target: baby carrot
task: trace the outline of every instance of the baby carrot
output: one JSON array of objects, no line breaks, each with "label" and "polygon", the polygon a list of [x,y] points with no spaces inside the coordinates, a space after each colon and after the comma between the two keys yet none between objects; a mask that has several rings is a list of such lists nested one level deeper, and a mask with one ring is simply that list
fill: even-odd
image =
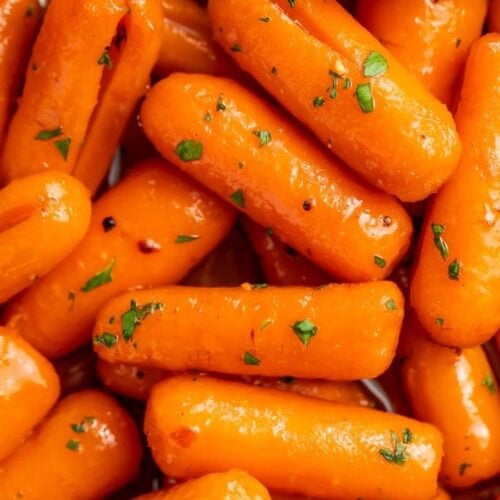
[{"label": "baby carrot", "polygon": [[392,282],[376,282],[356,285],[331,285],[318,289],[300,287],[278,288],[245,285],[231,288],[171,287],[127,293],[113,299],[100,310],[94,331],[94,348],[105,361],[151,366],[171,371],[197,370],[237,374],[254,374],[272,376],[293,376],[334,380],[345,380],[375,377],[385,370],[393,358],[403,314],[403,298],[398,288]]},{"label": "baby carrot", "polygon": [[0,423],[0,460],[3,460],[19,446],[24,438],[28,436],[30,432],[46,415],[59,396],[59,380],[51,364],[13,331],[0,326]]},{"label": "baby carrot", "polygon": [[6,460],[0,464],[0,497],[4,499],[27,498],[49,498],[53,500],[66,500],[71,498],[88,499],[103,498],[127,483],[138,473],[142,453],[138,430],[130,417],[112,398],[101,392],[92,390],[71,394],[61,402],[28,440]]},{"label": "baby carrot", "polygon": [[487,0],[454,0],[447,2],[430,2],[426,0],[407,0],[403,2],[396,0],[360,0],[357,5],[356,18],[392,53],[394,57],[422,82],[438,99],[450,107],[453,102],[456,91],[456,82],[464,66],[470,46],[481,34],[487,10]]},{"label": "baby carrot", "polygon": [[304,257],[297,253],[295,249],[279,240],[274,234],[272,228],[265,228],[253,222],[252,219],[244,218],[244,226],[253,248],[259,257],[261,267],[267,283],[275,285],[286,286],[300,285],[309,286],[318,286],[332,281],[327,274]]},{"label": "baby carrot", "polygon": [[2,45],[0,52],[0,140],[3,144],[4,136],[8,122],[12,113],[17,95],[20,90],[21,77],[26,68],[32,44],[41,20],[41,11],[38,0],[0,0],[0,38]]},{"label": "baby carrot", "polygon": [[464,153],[457,171],[436,197],[427,214],[411,288],[411,304],[415,309],[422,325],[436,342],[449,346],[470,347],[485,342],[500,329],[500,172],[499,168],[500,148],[498,133],[500,126],[500,34],[488,34],[473,44],[467,64],[460,101],[456,117],[457,125],[464,142]]},{"label": "baby carrot", "polygon": [[335,1],[309,0],[292,1],[284,0],[255,0],[250,3],[237,0],[210,0],[208,8],[216,38],[242,68],[252,74],[278,101],[316,134],[318,138],[359,174],[375,185],[405,201],[417,201],[436,191],[449,177],[459,161],[461,146],[451,115],[371,34],[364,29]]},{"label": "baby carrot", "polygon": [[500,0],[492,0],[490,3],[488,17],[488,25],[489,31],[494,32],[500,33]]},{"label": "baby carrot", "polygon": [[140,113],[145,132],[156,147],[168,160],[200,181],[264,227],[271,227],[278,236],[330,273],[347,281],[366,281],[384,278],[408,249],[412,228],[410,219],[400,204],[392,197],[365,184],[346,171],[342,162],[332,159],[273,107],[235,82],[207,75],[174,74],[156,85],[148,95]]},{"label": "baby carrot", "polygon": [[84,236],[89,224],[91,206],[88,192],[77,180],[63,173],[52,171],[34,175],[11,183],[0,191],[0,303],[2,303],[47,273],[71,252]]},{"label": "baby carrot", "polygon": [[229,231],[234,220],[233,210],[199,185],[170,167],[162,159],[144,161],[118,184],[95,203],[90,228],[81,244],[49,274],[12,302],[6,313],[7,320],[25,338],[41,352],[51,358],[58,357],[74,350],[89,340],[93,323],[100,307],[108,300],[118,294],[134,288],[176,283],[213,248]]},{"label": "baby carrot", "polygon": [[440,474],[441,480],[452,487],[466,487],[500,473],[500,396],[492,369],[481,347],[476,347],[459,350],[436,345],[427,339],[423,330],[413,319],[407,324],[403,342],[402,378],[416,417],[420,420],[432,423],[442,432],[444,439],[444,456]]},{"label": "baby carrot", "polygon": [[190,499],[221,500],[272,500],[266,488],[254,478],[244,471],[232,469],[227,472],[212,473],[183,483],[166,490],[140,496],[135,500],[186,500]]},{"label": "baby carrot", "polygon": [[362,497],[376,499],[403,498],[408,500],[430,498],[436,493],[442,441],[440,434],[433,426],[401,416],[358,407],[341,405],[289,393],[203,377],[174,377],[156,385],[148,402],[145,420],[145,431],[156,462],[166,475],[176,478],[189,478],[234,467],[245,470],[269,488],[315,496],[320,498],[339,499]]}]

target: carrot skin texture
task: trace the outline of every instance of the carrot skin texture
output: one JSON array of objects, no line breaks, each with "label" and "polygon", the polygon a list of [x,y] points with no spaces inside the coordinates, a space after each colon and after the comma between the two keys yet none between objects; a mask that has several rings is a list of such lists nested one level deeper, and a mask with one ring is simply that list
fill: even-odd
[{"label": "carrot skin texture", "polygon": [[[252,289],[249,285],[236,288],[167,287],[124,294],[108,302],[100,311],[94,331],[94,340],[105,332],[116,336],[116,344],[109,347],[97,342],[94,347],[99,356],[108,361],[157,367],[172,371],[195,370],[246,375],[289,376],[343,380],[375,377],[385,370],[393,358],[403,314],[403,297],[398,288],[389,281],[353,285],[332,285],[319,289],[301,287]],[[123,339],[120,321],[109,324],[110,317],[120,318],[130,308],[133,299],[139,307],[151,303],[165,305],[149,315],[133,332],[133,338]],[[318,329],[306,344],[292,327],[297,321],[310,320]],[[261,363],[245,364],[245,353],[252,353]],[[394,308],[387,307],[388,301]]]},{"label": "carrot skin texture", "polygon": [[51,364],[13,331],[4,327],[0,327],[0,422],[4,423],[0,427],[0,460],[3,460],[19,446],[24,438],[28,436],[30,432],[46,415],[59,396],[59,379]]},{"label": "carrot skin texture", "polygon": [[488,27],[490,32],[495,32],[500,33],[500,0],[492,0],[490,3],[488,17]]},{"label": "carrot skin texture", "polygon": [[[145,420],[145,432],[155,460],[165,474],[177,478],[188,478],[211,472],[223,471],[230,467],[242,468],[269,488],[322,498],[343,499],[361,497],[389,499],[396,498],[414,499],[433,498],[437,490],[437,475],[441,458],[442,437],[433,426],[400,416],[368,409],[339,405],[269,389],[258,388],[209,378],[177,377],[160,383],[154,389],[148,402]],[[405,427],[412,430],[412,442],[406,445],[407,459],[403,465],[394,464],[384,459],[379,452],[380,447],[392,449],[390,431],[400,434]]]},{"label": "carrot skin texture", "polygon": [[72,251],[83,238],[89,225],[91,208],[89,194],[85,187],[75,179],[61,172],[49,171],[14,181],[0,191],[0,303],[4,302],[46,274]]},{"label": "carrot skin texture", "polygon": [[[6,321],[48,358],[58,357],[73,351],[89,340],[93,323],[100,307],[108,300],[118,294],[134,288],[176,283],[211,250],[216,246],[229,231],[234,221],[234,211],[206,190],[159,159],[142,162],[123,180],[95,203],[90,228],[81,244],[47,276],[36,283],[24,294],[13,300],[5,314]],[[111,281],[88,291],[81,290],[89,280],[111,266]],[[175,243],[178,235],[194,235],[200,238],[182,244]],[[105,227],[107,217],[112,217],[116,225],[111,229]]]},{"label": "carrot skin texture", "polygon": [[126,30],[126,39],[121,41],[124,46],[116,56],[119,61],[113,62],[115,55],[112,51],[112,65],[116,66],[101,91],[99,102],[90,120],[87,133],[74,168],[73,175],[80,180],[95,194],[107,172],[126,126],[140,98],[145,94],[149,84],[150,73],[158,57],[161,41],[162,8],[159,0],[128,0],[129,11],[121,28]]},{"label": "carrot skin texture", "polygon": [[[375,185],[405,201],[417,201],[436,191],[449,177],[459,161],[461,146],[451,115],[379,42],[334,1],[302,0],[291,7],[288,0],[257,0],[248,5],[236,0],[210,0],[208,8],[212,21],[215,37],[242,68],[252,74],[279,102],[317,135],[319,139],[359,174]],[[372,78],[364,77],[364,65],[369,54],[378,51],[386,60],[389,66],[384,73]],[[363,112],[355,95],[359,85],[370,83],[374,105],[374,112]],[[330,71],[349,79],[353,86],[344,88],[344,80],[337,77],[336,96],[331,100],[329,90],[334,84]],[[318,96],[324,98],[324,104],[318,107],[313,104]],[[267,24],[258,20],[263,16],[271,18]]]},{"label": "carrot skin texture", "polygon": [[[408,248],[412,229],[409,217],[396,199],[371,187],[349,173],[343,163],[330,157],[320,149],[273,107],[235,82],[207,75],[174,74],[153,87],[141,109],[142,124],[147,135],[164,157],[214,191],[264,227],[271,227],[279,237],[333,275],[347,281],[367,281],[384,278],[403,256]],[[178,148],[186,139],[201,142],[203,149],[199,160],[186,162],[178,154]],[[271,140],[265,145],[256,133],[270,132]],[[381,256],[384,261],[382,266],[377,265],[375,255]],[[216,110],[219,97],[226,110]],[[238,194],[241,199],[232,200]]]},{"label": "carrot skin texture", "polygon": [[[500,329],[500,172],[499,168],[500,148],[498,133],[500,126],[500,34],[491,34],[483,37],[472,46],[466,69],[461,98],[456,117],[457,125],[464,142],[464,154],[456,173],[437,195],[427,214],[410,291],[411,303],[421,323],[435,342],[445,345],[460,347],[470,347],[484,343]],[[447,257],[443,258],[443,252],[437,247],[432,223],[445,228],[440,236],[448,248]],[[458,267],[457,273],[453,274],[453,266]]]},{"label": "carrot skin texture", "polygon": [[208,474],[199,478],[191,480],[175,486],[170,489],[140,496],[135,500],[194,500],[203,498],[206,500],[215,500],[219,499],[230,500],[271,500],[269,493],[265,487],[254,478],[244,471],[236,470],[225,472]]},{"label": "carrot skin texture", "polygon": [[430,341],[415,318],[408,320],[402,342],[402,352],[404,359],[401,369],[402,380],[416,417],[420,420],[433,424],[442,432],[444,439],[444,456],[440,473],[441,480],[447,485],[458,488],[470,486],[480,481],[493,477],[500,472],[500,395],[493,371],[481,346],[458,350],[437,345]]},{"label": "carrot skin texture", "polygon": [[423,0],[412,0],[401,2],[394,0],[360,0],[357,5],[356,17],[394,56],[402,64],[424,84],[429,91],[450,108],[456,92],[456,81],[464,66],[471,44],[480,37],[487,10],[487,0],[453,0],[449,2],[430,2]]},{"label": "carrot skin texture", "polygon": [[0,38],[2,42],[2,47],[0,53],[0,140],[3,144],[5,131],[13,110],[22,75],[25,70],[33,42],[41,20],[41,10],[38,2],[31,0],[1,0],[0,5]]},{"label": "carrot skin texture", "polygon": [[[90,390],[73,394],[63,399],[29,439],[5,461],[0,466],[0,494],[3,499],[19,498],[19,492],[26,498],[39,498],[42,491],[45,499],[66,500],[70,498],[89,499],[102,498],[123,486],[138,472],[142,454],[142,450],[138,430],[131,418],[112,398],[100,391]],[[72,429],[72,425],[82,425],[78,432]]]}]

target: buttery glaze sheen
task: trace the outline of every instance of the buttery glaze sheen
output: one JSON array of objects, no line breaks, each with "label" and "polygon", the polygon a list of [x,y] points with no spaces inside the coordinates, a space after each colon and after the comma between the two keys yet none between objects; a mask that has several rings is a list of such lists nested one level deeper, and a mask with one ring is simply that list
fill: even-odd
[{"label": "buttery glaze sheen", "polygon": [[99,391],[89,390],[73,394],[63,399],[29,439],[6,460],[0,464],[0,498],[7,500],[25,498],[49,498],[53,500],[66,500],[70,499],[91,500],[104,497],[130,481],[139,471],[142,451],[138,429],[128,414],[109,396]]},{"label": "buttery glaze sheen", "polygon": [[56,401],[59,395],[59,380],[51,364],[13,331],[0,326],[0,423],[0,460],[4,459],[17,448],[22,441],[45,416]]},{"label": "buttery glaze sheen", "polygon": [[0,191],[0,304],[30,285],[36,280],[48,273],[51,269],[69,254],[83,238],[89,225],[91,207],[88,190],[75,179],[61,172],[52,171],[34,175],[11,183]]},{"label": "buttery glaze sheen", "polygon": [[[99,309],[107,300],[129,289],[176,283],[209,252],[216,246],[229,231],[234,221],[233,210],[199,185],[172,168],[163,160],[146,160],[134,169],[117,185],[95,203],[90,228],[81,244],[47,276],[36,283],[10,304],[5,316],[9,324],[15,328],[40,351],[51,358],[71,352],[89,340],[93,323]],[[109,269],[110,281],[87,291],[82,290],[87,282],[105,270]],[[193,236],[194,240],[183,243],[175,243],[179,235]]]},{"label": "buttery glaze sheen", "polygon": [[[374,499],[433,499],[437,491],[437,476],[442,453],[442,437],[433,426],[400,416],[368,409],[341,405],[271,389],[258,388],[210,378],[177,377],[160,383],[154,389],[148,403],[145,420],[145,431],[156,462],[165,474],[175,478],[189,478],[234,467],[243,469],[270,488],[323,498],[340,499],[363,497]],[[404,445],[405,462],[397,464],[387,460],[379,453],[381,448],[394,449],[391,432],[400,438],[404,429],[410,429],[411,441]]]},{"label": "buttery glaze sheen", "polygon": [[[236,288],[171,287],[133,292],[119,296],[107,303],[100,311],[94,331],[94,349],[106,361],[152,366],[172,371],[196,370],[238,374],[254,374],[272,376],[292,376],[341,380],[375,377],[384,371],[392,360],[398,339],[403,313],[403,297],[398,288],[390,281],[353,285],[330,285],[320,289],[300,287],[252,288],[249,284]],[[150,304],[159,304],[158,308],[137,325],[132,338],[125,339],[120,321],[109,322],[111,317],[119,318],[130,309],[132,300],[140,307]],[[317,329],[308,342],[292,328],[298,322],[308,319]],[[113,336],[113,345],[108,346],[98,340],[106,332]]]},{"label": "buttery glaze sheen", "polygon": [[0,0],[0,139],[2,143],[8,122],[13,111],[21,77],[26,68],[27,61],[29,57],[32,44],[41,20],[41,10],[38,1],[30,0]]},{"label": "buttery glaze sheen", "polygon": [[408,321],[403,337],[402,352],[402,378],[415,415],[419,419],[433,424],[442,432],[444,439],[444,456],[440,473],[441,480],[450,486],[463,488],[492,477],[500,472],[500,395],[494,373],[481,347],[468,348],[460,350],[439,346],[428,340],[419,324],[413,318]]},{"label": "buttery glaze sheen", "polygon": [[[163,156],[265,227],[271,227],[278,236],[332,274],[347,281],[366,281],[384,278],[407,251],[412,230],[411,221],[401,205],[392,197],[375,189],[349,173],[341,162],[330,157],[320,149],[273,107],[235,82],[207,75],[174,74],[156,85],[149,94],[141,110],[141,116],[146,134]],[[176,151],[187,140],[196,140],[202,144],[201,158],[194,161],[184,161]],[[263,145],[266,137],[256,136],[263,131],[271,133],[271,140]],[[377,265],[377,255],[384,261]],[[217,110],[221,101],[225,109]]]},{"label": "buttery glaze sheen", "polygon": [[418,0],[360,0],[357,4],[356,17],[394,56],[402,64],[413,74],[419,78],[429,90],[441,101],[451,107],[457,88],[457,80],[464,66],[471,44],[480,37],[487,10],[488,0],[454,0],[440,1]]},{"label": "buttery glaze sheen", "polygon": [[[297,1],[292,8],[288,0],[255,0],[250,3],[233,0],[210,0],[208,8],[216,38],[242,68],[252,74],[279,102],[317,135],[321,141],[368,181],[405,201],[417,201],[436,191],[449,177],[459,161],[461,146],[451,115],[375,38],[361,27],[336,1],[308,0]],[[372,50],[382,54],[388,64],[388,69],[382,74],[373,78],[363,76],[364,63]],[[364,113],[354,95],[359,84],[371,84],[375,106],[373,112]],[[336,97],[332,99],[328,96],[332,83],[331,71],[338,73]],[[315,106],[314,102],[318,96],[324,99],[324,105]],[[345,78],[349,78],[352,86],[344,89]],[[269,18],[268,22],[259,21],[262,17]]]},{"label": "buttery glaze sheen", "polygon": [[[459,347],[471,347],[485,342],[500,329],[500,91],[500,34],[488,34],[473,44],[467,64],[463,87],[456,117],[457,125],[464,143],[464,153],[457,171],[436,197],[427,214],[421,238],[421,246],[411,286],[411,303],[418,315],[420,321],[433,340],[441,344]],[[442,234],[436,235],[432,224],[441,226]],[[437,238],[447,245],[447,255],[443,255],[442,245]]]}]

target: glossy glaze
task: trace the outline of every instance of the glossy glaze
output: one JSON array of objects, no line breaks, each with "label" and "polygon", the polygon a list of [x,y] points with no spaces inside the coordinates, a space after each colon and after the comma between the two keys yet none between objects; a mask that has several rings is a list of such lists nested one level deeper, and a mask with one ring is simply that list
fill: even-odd
[{"label": "glossy glaze", "polygon": [[[145,421],[145,431],[155,459],[164,473],[177,478],[188,478],[233,467],[244,469],[270,488],[330,499],[353,499],[361,497],[376,499],[433,499],[437,490],[437,475],[441,458],[441,436],[434,427],[402,416],[361,408],[340,405],[270,389],[257,388],[208,378],[178,377],[156,385],[148,404]],[[390,431],[400,434],[405,427],[412,431],[412,441],[405,445],[407,458],[403,466],[385,460],[379,453],[380,447],[392,448]]]},{"label": "glossy glaze", "polygon": [[0,460],[5,459],[28,436],[31,431],[46,415],[59,396],[59,380],[51,364],[13,331],[0,326],[0,423]]},{"label": "glossy glaze", "polygon": [[357,5],[356,17],[394,56],[402,64],[423,82],[426,87],[441,101],[450,107],[453,103],[455,94],[459,89],[458,80],[466,60],[471,45],[481,34],[488,4],[487,0],[448,0],[436,2],[425,0],[407,0],[403,2],[396,0],[360,0]]},{"label": "glossy glaze", "polygon": [[432,423],[442,432],[444,439],[444,456],[440,474],[442,481],[453,487],[465,487],[495,476],[500,472],[500,395],[494,373],[481,347],[468,348],[463,350],[438,346],[427,339],[425,333],[415,320],[411,319],[407,324],[402,346],[403,361],[401,371],[406,393],[410,400],[416,417],[421,420]]},{"label": "glossy glaze", "polygon": [[[210,0],[209,13],[213,22],[214,35],[240,66],[254,76],[279,102],[317,135],[320,140],[357,172],[375,185],[405,201],[415,201],[426,197],[437,190],[455,169],[459,159],[461,147],[451,115],[416,79],[405,70],[375,38],[366,31],[335,1],[302,0],[291,7],[288,0],[257,0],[248,4],[235,0]],[[362,75],[364,62],[372,50],[385,55],[389,68],[383,75],[369,79]],[[358,84],[371,82],[375,108],[372,113],[363,113],[354,95]],[[342,89],[343,82],[338,83],[337,96],[333,100],[328,97],[328,89],[333,83],[328,71],[334,71],[352,80],[352,88]],[[324,96],[325,104],[320,107],[313,107],[314,96]],[[241,53],[230,50],[234,43],[242,47]],[[271,20],[266,23],[258,21],[263,15]]]},{"label": "glossy glaze", "polygon": [[4,302],[46,274],[72,251],[84,236],[89,225],[91,206],[88,192],[82,184],[66,174],[53,171],[38,174],[13,182],[0,191],[0,303]]},{"label": "glossy glaze", "polygon": [[[112,398],[94,389],[73,394],[63,399],[25,444],[0,465],[0,498],[7,500],[22,498],[49,498],[53,500],[66,500],[70,499],[89,500],[105,497],[128,482],[138,473],[142,452],[138,430],[131,418]],[[82,425],[81,432],[76,432],[71,428],[73,424]],[[77,442],[78,449],[67,448],[70,441]]]},{"label": "glossy glaze", "polygon": [[[172,371],[193,369],[223,373],[305,377],[344,380],[375,377],[385,370],[393,358],[403,314],[403,298],[398,288],[389,281],[354,285],[332,285],[319,289],[301,287],[252,289],[250,285],[233,288],[170,287],[127,293],[112,300],[100,310],[94,331],[94,337],[108,332],[116,336],[116,345],[110,347],[100,344],[94,344],[95,351],[106,361],[153,366]],[[119,320],[109,325],[109,317],[119,318],[129,308],[132,299],[140,306],[149,303],[165,304],[165,308],[149,315],[135,331],[133,342],[123,340]],[[311,320],[319,330],[306,346],[292,328],[295,322],[307,319]],[[244,364],[244,356],[249,351],[261,361],[259,365]],[[394,300],[394,310],[388,308],[385,303]]]},{"label": "glossy glaze", "polygon": [[[458,169],[452,178],[436,197],[427,214],[424,229],[421,238],[421,246],[411,286],[411,304],[415,309],[422,324],[436,342],[457,347],[469,347],[483,343],[495,334],[500,327],[500,94],[500,34],[491,34],[485,36],[473,45],[467,64],[463,88],[456,118],[458,128],[464,143],[464,153]],[[445,260],[434,243],[432,223],[443,225],[445,229],[442,236],[449,249],[449,255]],[[460,264],[459,280],[450,280],[448,268],[456,258]]]},{"label": "glossy glaze", "polygon": [[[349,173],[343,163],[328,156],[273,107],[235,82],[206,75],[191,75],[175,74],[156,85],[149,94],[141,110],[141,116],[146,134],[163,156],[207,186],[229,202],[231,194],[241,189],[245,203],[241,210],[264,227],[271,227],[278,236],[332,274],[347,281],[368,281],[385,277],[407,250],[412,230],[410,219],[400,204],[392,197],[375,189]],[[200,161],[186,162],[181,160],[175,152],[179,142],[194,138],[203,144],[203,152]],[[255,133],[260,130],[270,131],[272,140],[262,147]],[[222,95],[225,111],[216,111],[216,102]],[[375,254],[384,258],[385,266],[380,268],[374,261]],[[211,117],[210,122],[205,119],[207,111]],[[309,211],[303,207],[309,202]]]},{"label": "glossy glaze", "polygon": [[[171,167],[162,160],[147,160],[135,168],[127,177],[95,203],[89,231],[79,246],[47,276],[36,283],[24,294],[13,301],[6,312],[6,320],[43,353],[50,357],[57,357],[76,349],[89,340],[93,323],[99,309],[107,300],[129,289],[176,283],[209,252],[216,246],[229,231],[234,221],[234,211],[203,188]],[[91,278],[113,263],[110,282],[86,292],[80,290]],[[182,244],[174,243],[179,234],[200,236],[197,240]],[[102,222],[108,217],[113,217],[116,223],[114,228],[106,231]]]}]

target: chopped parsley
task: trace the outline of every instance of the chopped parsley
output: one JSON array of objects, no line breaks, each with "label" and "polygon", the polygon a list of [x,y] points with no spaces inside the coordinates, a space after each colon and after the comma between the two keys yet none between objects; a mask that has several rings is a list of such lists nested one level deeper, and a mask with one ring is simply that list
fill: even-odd
[{"label": "chopped parsley", "polygon": [[69,152],[71,144],[71,138],[67,138],[63,139],[54,141],[54,144],[56,148],[59,152],[62,158],[66,161],[69,155]]},{"label": "chopped parsley", "polygon": [[108,266],[88,280],[81,288],[80,290],[84,292],[89,292],[96,288],[108,283],[112,282],[112,271],[115,264],[115,260],[113,258]]},{"label": "chopped parsley", "polygon": [[295,5],[296,0],[288,0],[289,5],[293,8]]},{"label": "chopped parsley", "polygon": [[266,318],[261,324],[259,329],[262,331],[274,322],[273,321],[271,318]]},{"label": "chopped parsley", "polygon": [[209,122],[212,120],[212,116],[211,116],[210,112],[207,112],[204,116],[204,121]]},{"label": "chopped parsley", "polygon": [[233,52],[243,52],[243,51],[242,47],[238,44],[233,44],[230,49]]},{"label": "chopped parsley", "polygon": [[315,96],[313,100],[313,105],[315,108],[323,106],[325,102],[325,100],[324,98],[320,96]]},{"label": "chopped parsley", "polygon": [[364,113],[370,113],[374,111],[374,102],[371,89],[371,83],[364,83],[357,86],[355,95],[359,105],[361,109]]},{"label": "chopped parsley", "polygon": [[410,442],[412,437],[410,429],[403,429],[403,441],[402,443],[396,433],[392,431],[390,432],[391,438],[393,445],[393,449],[391,450],[384,448],[379,449],[379,453],[386,461],[391,462],[398,465],[403,465],[406,461],[408,457],[404,444],[406,438],[406,442]]},{"label": "chopped parsley", "polygon": [[67,448],[72,451],[78,451],[80,447],[80,442],[76,440],[72,439],[70,439],[66,444],[66,448]]},{"label": "chopped parsley", "polygon": [[493,377],[491,373],[488,373],[483,380],[482,379],[481,385],[487,389],[491,394],[495,394],[497,390],[495,382]]},{"label": "chopped parsley", "polygon": [[198,160],[201,158],[203,150],[203,146],[201,142],[194,140],[182,140],[177,146],[175,150],[176,155],[184,162],[188,162]]},{"label": "chopped parsley", "polygon": [[106,67],[110,70],[113,66],[109,50],[109,47],[106,47],[103,53],[98,60],[97,63]]},{"label": "chopped parsley", "polygon": [[175,240],[175,243],[178,244],[188,243],[196,240],[200,238],[200,236],[198,235],[192,235],[178,234]]},{"label": "chopped parsley", "polygon": [[380,75],[386,72],[388,68],[388,63],[384,56],[378,52],[372,50],[367,57],[364,63],[363,70],[363,75],[366,77],[375,77]]},{"label": "chopped parsley", "polygon": [[255,130],[257,131],[253,131],[253,134],[257,136],[259,139],[260,147],[262,147],[266,145],[271,142],[272,138],[271,134],[269,131],[265,130]]},{"label": "chopped parsley", "polygon": [[345,78],[343,84],[343,89],[348,89],[352,87],[352,80],[349,78]]},{"label": "chopped parsley", "polygon": [[62,135],[63,131],[62,127],[58,127],[54,129],[41,130],[35,137],[35,140],[42,141],[46,141]]},{"label": "chopped parsley", "polygon": [[448,269],[448,275],[451,280],[459,280],[460,276],[461,265],[459,261],[455,259],[449,264]]},{"label": "chopped parsley", "polygon": [[244,353],[243,359],[245,364],[248,365],[253,365],[257,366],[260,365],[261,361],[255,355],[248,351]]},{"label": "chopped parsley", "polygon": [[306,346],[308,345],[312,337],[313,337],[317,334],[318,328],[313,322],[308,319],[296,321],[292,327],[294,332],[299,338],[302,343]]},{"label": "chopped parsley", "polygon": [[404,428],[403,431],[402,436],[403,434],[403,443],[406,444],[410,443],[412,440],[413,435],[412,434],[411,430],[408,428]]},{"label": "chopped parsley", "polygon": [[104,332],[104,333],[98,336],[94,337],[94,341],[93,339],[94,344],[101,344],[108,348],[110,348],[116,345],[118,341],[118,340],[117,336],[113,334],[108,332]]},{"label": "chopped parsley", "polygon": [[236,205],[241,208],[245,208],[246,207],[246,203],[243,191],[239,188],[238,190],[234,192],[229,196],[232,202]]},{"label": "chopped parsley", "polygon": [[226,105],[224,104],[222,95],[220,96],[219,96],[216,102],[216,111],[222,111],[226,110]]},{"label": "chopped parsley", "polygon": [[265,283],[256,283],[251,286],[251,289],[263,289],[268,287],[269,286]]},{"label": "chopped parsley", "polygon": [[395,303],[394,299],[390,299],[385,302],[385,307],[389,310],[393,311],[397,310],[397,307]]},{"label": "chopped parsley", "polygon": [[84,417],[80,423],[78,424],[71,424],[70,427],[75,433],[84,433],[88,430],[86,425],[85,424],[87,423],[91,425],[94,423],[95,419],[94,417]]},{"label": "chopped parsley", "polygon": [[385,268],[386,266],[386,261],[382,257],[378,255],[374,255],[374,262],[377,266],[381,268]]},{"label": "chopped parsley", "polygon": [[444,318],[438,317],[436,318],[435,319],[435,323],[439,326],[443,326],[444,324]]},{"label": "chopped parsley", "polygon": [[445,226],[441,224],[431,223],[431,227],[433,235],[434,245],[440,251],[441,257],[445,260],[449,256],[449,252],[447,244],[444,240],[442,235],[444,234],[445,230]]},{"label": "chopped parsley", "polygon": [[131,300],[129,310],[128,310],[120,316],[121,322],[122,335],[125,341],[130,341],[136,329],[147,316],[157,311],[163,311],[165,306],[161,303],[148,303],[143,306],[138,306],[135,300]]},{"label": "chopped parsley", "polygon": [[266,23],[268,23],[270,21],[270,17],[264,16],[266,17],[261,17],[260,16],[259,21]]}]

